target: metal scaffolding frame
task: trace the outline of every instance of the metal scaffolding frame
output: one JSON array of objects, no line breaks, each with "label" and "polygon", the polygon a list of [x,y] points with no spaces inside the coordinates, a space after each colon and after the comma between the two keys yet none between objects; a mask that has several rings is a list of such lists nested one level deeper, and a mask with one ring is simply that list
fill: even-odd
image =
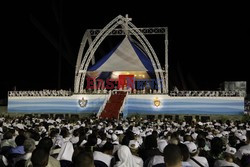
[{"label": "metal scaffolding frame", "polygon": [[[138,30],[145,35],[164,35],[166,33],[167,29],[167,27],[147,27],[143,28],[133,28]],[[117,28],[113,30],[109,35],[110,36],[116,36],[125,35],[124,29],[122,28]],[[100,32],[103,29],[88,29],[91,36],[97,36]]]},{"label": "metal scaffolding frame", "polygon": [[[168,47],[168,35],[167,31],[168,31],[167,27],[156,27],[138,28],[131,22],[132,18],[124,17],[120,15],[115,18],[102,29],[88,29],[86,30],[81,43],[76,64],[75,75],[74,89],[74,93],[83,93],[84,83],[85,77],[91,60],[93,65],[95,62],[94,54],[97,49],[105,38],[108,36],[117,36],[128,35],[136,37],[136,38],[142,46],[150,60],[153,66],[158,84],[158,93],[168,93]],[[165,70],[163,71],[157,56],[153,48],[145,36],[146,35],[165,35]],[[87,41],[89,46],[86,52],[84,54],[84,50],[87,44]],[[123,28],[116,28],[120,26]],[[94,39],[91,38],[94,37]]]}]

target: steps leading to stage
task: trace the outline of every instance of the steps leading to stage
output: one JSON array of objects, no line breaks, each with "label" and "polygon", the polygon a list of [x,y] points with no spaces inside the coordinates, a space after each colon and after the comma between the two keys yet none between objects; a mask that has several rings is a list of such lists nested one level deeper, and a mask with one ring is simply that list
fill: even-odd
[{"label": "steps leading to stage", "polygon": [[100,118],[105,118],[109,119],[113,118],[118,119],[120,110],[122,106],[126,96],[127,92],[125,92],[119,91],[121,92],[116,92],[116,93],[111,95],[104,108],[100,115]]}]

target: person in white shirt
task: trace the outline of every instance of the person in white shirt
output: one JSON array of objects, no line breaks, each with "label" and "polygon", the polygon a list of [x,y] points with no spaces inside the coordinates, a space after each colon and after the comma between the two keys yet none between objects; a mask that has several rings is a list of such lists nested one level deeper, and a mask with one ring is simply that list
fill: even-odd
[{"label": "person in white shirt", "polygon": [[117,154],[118,154],[119,161],[117,161],[114,167],[139,167],[141,166],[137,164],[135,159],[132,154],[129,148],[130,147],[128,147],[124,145],[122,145],[118,150]]},{"label": "person in white shirt", "polygon": [[102,148],[102,152],[98,151],[94,151],[93,156],[95,164],[96,163],[100,164],[104,164],[109,167],[115,165],[112,163],[115,163],[111,160],[113,160],[112,152],[113,152],[114,147],[112,143],[110,142],[106,142]]},{"label": "person in white shirt", "polygon": [[200,167],[202,165],[204,167],[209,167],[209,165],[207,159],[204,157],[198,156],[199,152],[197,148],[197,147],[194,142],[190,142],[188,141],[183,143],[186,144],[189,150],[190,156],[191,154],[191,157],[188,162],[192,165],[190,166],[196,167]]},{"label": "person in white shirt", "polygon": [[250,153],[250,131],[247,131],[246,134],[247,142],[246,140],[246,145],[243,146],[239,148],[240,149],[236,152],[235,156],[240,160],[244,154]]},{"label": "person in white shirt", "polygon": [[227,147],[227,148],[224,153],[224,159],[222,160],[216,160],[214,166],[214,167],[227,166],[235,167],[239,167],[238,165],[234,163],[235,156],[234,158],[234,156],[236,152],[236,149],[232,147]]},{"label": "person in white shirt", "polygon": [[129,143],[129,147],[133,156],[134,157],[136,162],[139,166],[143,167],[143,162],[142,158],[138,156],[138,154],[139,142],[136,140],[130,140]]},{"label": "person in white shirt", "polygon": [[156,166],[165,165],[164,156],[163,157],[164,150],[165,148],[168,144],[166,140],[164,139],[160,139],[157,141],[157,145],[159,150],[162,154],[162,155],[154,155],[150,160],[148,163],[147,167],[152,167]]}]

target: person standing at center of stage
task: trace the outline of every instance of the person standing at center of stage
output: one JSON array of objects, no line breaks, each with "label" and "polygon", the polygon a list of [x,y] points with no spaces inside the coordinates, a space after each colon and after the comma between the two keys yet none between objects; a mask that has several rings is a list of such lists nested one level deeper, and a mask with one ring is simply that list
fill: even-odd
[{"label": "person standing at center of stage", "polygon": [[114,91],[114,94],[117,94],[117,86],[115,86],[114,89],[113,93]]}]

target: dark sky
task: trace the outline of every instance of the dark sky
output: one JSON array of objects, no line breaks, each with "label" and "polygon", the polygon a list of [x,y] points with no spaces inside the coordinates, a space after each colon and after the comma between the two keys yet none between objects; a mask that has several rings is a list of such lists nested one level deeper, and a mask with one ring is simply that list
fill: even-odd
[{"label": "dark sky", "polygon": [[[128,2],[112,4],[107,2],[105,4],[93,1],[86,3],[86,1],[53,1],[45,0],[43,1],[31,1],[6,4],[6,11],[3,15],[2,34],[2,47],[4,45],[0,60],[1,69],[0,86],[1,98],[6,97],[7,90],[11,90],[16,86],[17,90],[27,90],[56,89],[60,88],[73,90],[75,64],[81,40],[86,29],[97,28],[102,28],[115,17],[120,14],[124,16],[127,14],[133,19],[132,22],[138,27],[156,27],[161,26],[169,28],[169,75],[170,88],[176,85],[181,89],[196,90],[218,90],[219,84],[225,81],[246,81],[250,84],[249,63],[249,29],[249,12],[244,4],[191,4],[171,5],[161,1],[154,4],[146,2],[143,6],[137,5],[134,6]],[[164,66],[164,36],[147,36],[159,57],[160,63]],[[97,55],[101,55],[107,53],[113,46],[117,44],[115,39],[111,38],[99,49]],[[59,67],[61,67],[60,80],[58,79]],[[60,50],[60,43],[63,48]]]}]

